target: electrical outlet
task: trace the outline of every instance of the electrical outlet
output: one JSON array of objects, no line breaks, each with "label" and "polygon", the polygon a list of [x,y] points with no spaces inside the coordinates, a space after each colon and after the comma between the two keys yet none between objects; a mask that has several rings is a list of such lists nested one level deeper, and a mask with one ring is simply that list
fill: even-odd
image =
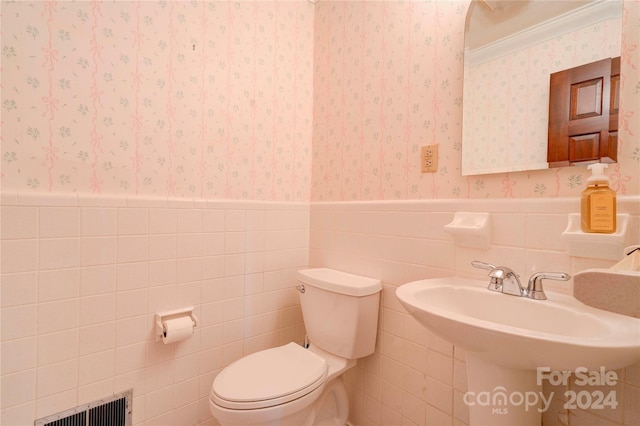
[{"label": "electrical outlet", "polygon": [[438,144],[433,144],[435,145],[422,146],[421,151],[421,172],[424,173],[437,172],[438,168]]}]

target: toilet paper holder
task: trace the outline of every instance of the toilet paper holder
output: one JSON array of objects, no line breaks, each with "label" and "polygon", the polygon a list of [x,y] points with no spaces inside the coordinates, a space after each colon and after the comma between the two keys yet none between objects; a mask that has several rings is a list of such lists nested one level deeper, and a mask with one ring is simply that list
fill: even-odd
[{"label": "toilet paper holder", "polygon": [[189,307],[177,309],[159,312],[156,312],[155,317],[155,341],[159,342],[165,334],[165,330],[163,324],[163,322],[168,320],[186,316],[189,316],[193,322],[193,327],[197,326],[198,320],[196,316],[193,312],[194,307]]}]

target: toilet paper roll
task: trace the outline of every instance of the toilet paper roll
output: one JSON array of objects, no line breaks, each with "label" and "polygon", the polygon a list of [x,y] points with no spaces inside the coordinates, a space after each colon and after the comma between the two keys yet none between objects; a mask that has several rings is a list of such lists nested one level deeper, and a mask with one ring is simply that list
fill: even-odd
[{"label": "toilet paper roll", "polygon": [[189,338],[193,333],[194,325],[190,315],[163,321],[162,323],[164,332],[162,338],[163,343],[167,344],[181,341]]}]

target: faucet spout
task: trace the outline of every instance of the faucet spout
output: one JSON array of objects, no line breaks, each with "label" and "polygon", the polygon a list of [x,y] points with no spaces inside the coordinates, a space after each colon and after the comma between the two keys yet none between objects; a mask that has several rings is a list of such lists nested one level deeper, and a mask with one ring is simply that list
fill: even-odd
[{"label": "faucet spout", "polygon": [[514,271],[507,267],[500,266],[494,269],[489,275],[493,280],[495,278],[500,280],[502,285],[501,288],[502,293],[517,296],[524,296],[525,290],[521,284],[517,274]]}]

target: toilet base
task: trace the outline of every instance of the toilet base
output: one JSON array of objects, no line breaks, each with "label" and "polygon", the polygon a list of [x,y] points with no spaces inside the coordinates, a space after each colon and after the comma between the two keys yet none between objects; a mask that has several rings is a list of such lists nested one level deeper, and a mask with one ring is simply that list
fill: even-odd
[{"label": "toilet base", "polygon": [[[210,400],[210,410],[222,426],[345,426],[348,416],[348,395],[341,375],[330,381],[324,386],[297,400],[278,406],[252,410],[231,410],[216,405]],[[301,409],[291,412],[292,405],[299,405]]]},{"label": "toilet base", "polygon": [[342,426],[346,425],[349,412],[347,392],[341,375],[328,383],[323,393],[314,405],[314,418],[312,422],[312,426]]}]

